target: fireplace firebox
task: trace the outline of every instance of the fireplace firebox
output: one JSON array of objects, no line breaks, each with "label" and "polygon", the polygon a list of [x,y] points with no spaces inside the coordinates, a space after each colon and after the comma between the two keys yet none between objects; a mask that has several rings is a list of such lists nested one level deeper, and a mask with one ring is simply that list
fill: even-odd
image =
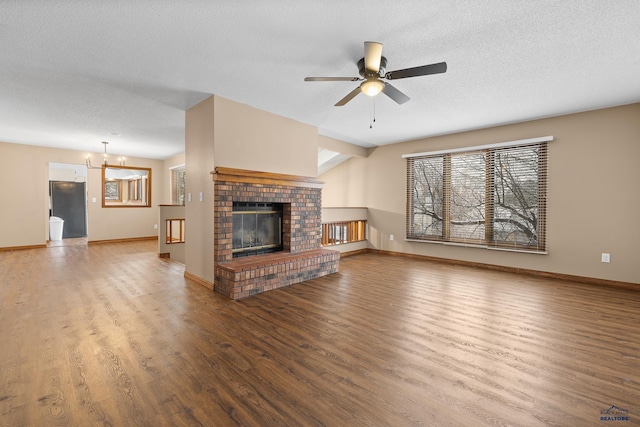
[{"label": "fireplace firebox", "polygon": [[234,202],[232,213],[232,254],[233,258],[282,251],[282,227],[283,203]]}]

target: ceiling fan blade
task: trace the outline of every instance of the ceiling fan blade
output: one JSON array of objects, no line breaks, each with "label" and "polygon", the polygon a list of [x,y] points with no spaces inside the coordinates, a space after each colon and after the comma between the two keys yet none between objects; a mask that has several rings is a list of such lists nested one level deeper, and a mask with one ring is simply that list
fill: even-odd
[{"label": "ceiling fan blade", "polygon": [[335,104],[335,106],[343,106],[361,92],[361,91],[360,87],[358,87],[352,91],[347,95]]},{"label": "ceiling fan blade", "polygon": [[364,58],[365,62],[365,69],[370,72],[374,73],[378,73],[380,69],[380,65],[382,54],[382,50],[383,46],[381,43],[368,41],[364,42],[364,46],[365,54]]},{"label": "ceiling fan blade", "polygon": [[446,62],[442,62],[433,64],[410,68],[388,72],[384,75],[387,80],[397,79],[427,75],[442,73],[447,72],[447,66]]},{"label": "ceiling fan blade", "polygon": [[385,82],[385,86],[382,90],[382,92],[393,100],[400,105],[406,103],[411,99],[409,97],[390,84]]},{"label": "ceiling fan blade", "polygon": [[362,79],[358,77],[307,77],[303,80],[306,81],[358,81]]}]

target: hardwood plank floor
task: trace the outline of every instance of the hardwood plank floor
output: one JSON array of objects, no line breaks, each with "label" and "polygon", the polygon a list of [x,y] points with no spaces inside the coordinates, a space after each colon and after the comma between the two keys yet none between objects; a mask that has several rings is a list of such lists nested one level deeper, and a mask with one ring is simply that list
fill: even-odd
[{"label": "hardwood plank floor", "polygon": [[[342,259],[339,273],[238,301],[229,301],[183,277],[183,266],[157,257],[155,241],[81,246],[65,246],[0,253],[0,425],[5,426],[361,426],[593,426],[613,424],[600,417],[628,416],[614,425],[640,424],[640,292],[418,261],[414,259],[367,254]],[[600,414],[613,406],[629,411],[624,414]]]}]

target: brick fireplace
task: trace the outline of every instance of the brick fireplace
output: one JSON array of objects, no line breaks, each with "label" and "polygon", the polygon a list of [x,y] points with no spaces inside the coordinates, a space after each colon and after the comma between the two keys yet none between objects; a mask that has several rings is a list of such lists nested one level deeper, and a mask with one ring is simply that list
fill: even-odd
[{"label": "brick fireplace", "polygon": [[[339,265],[339,252],[321,248],[321,198],[322,182],[314,178],[217,167],[213,173],[214,187],[214,290],[232,299],[237,299],[337,272]],[[238,248],[234,249],[234,238],[237,242],[239,230],[234,230],[234,204],[244,206],[259,206],[265,204],[276,204],[281,207],[281,250],[269,253],[249,252],[249,256],[233,257],[238,254]]]}]

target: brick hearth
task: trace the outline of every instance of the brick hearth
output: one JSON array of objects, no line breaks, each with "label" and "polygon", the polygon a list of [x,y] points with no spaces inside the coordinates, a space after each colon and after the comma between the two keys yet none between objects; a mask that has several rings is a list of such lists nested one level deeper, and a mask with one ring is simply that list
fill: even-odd
[{"label": "brick hearth", "polygon": [[[213,173],[214,187],[214,249],[215,275],[214,290],[232,299],[237,299],[337,272],[339,265],[339,252],[321,248],[321,195],[322,183],[314,178],[223,168],[218,167]],[[234,259],[232,253],[232,216],[233,202],[283,203],[283,251]]]}]

